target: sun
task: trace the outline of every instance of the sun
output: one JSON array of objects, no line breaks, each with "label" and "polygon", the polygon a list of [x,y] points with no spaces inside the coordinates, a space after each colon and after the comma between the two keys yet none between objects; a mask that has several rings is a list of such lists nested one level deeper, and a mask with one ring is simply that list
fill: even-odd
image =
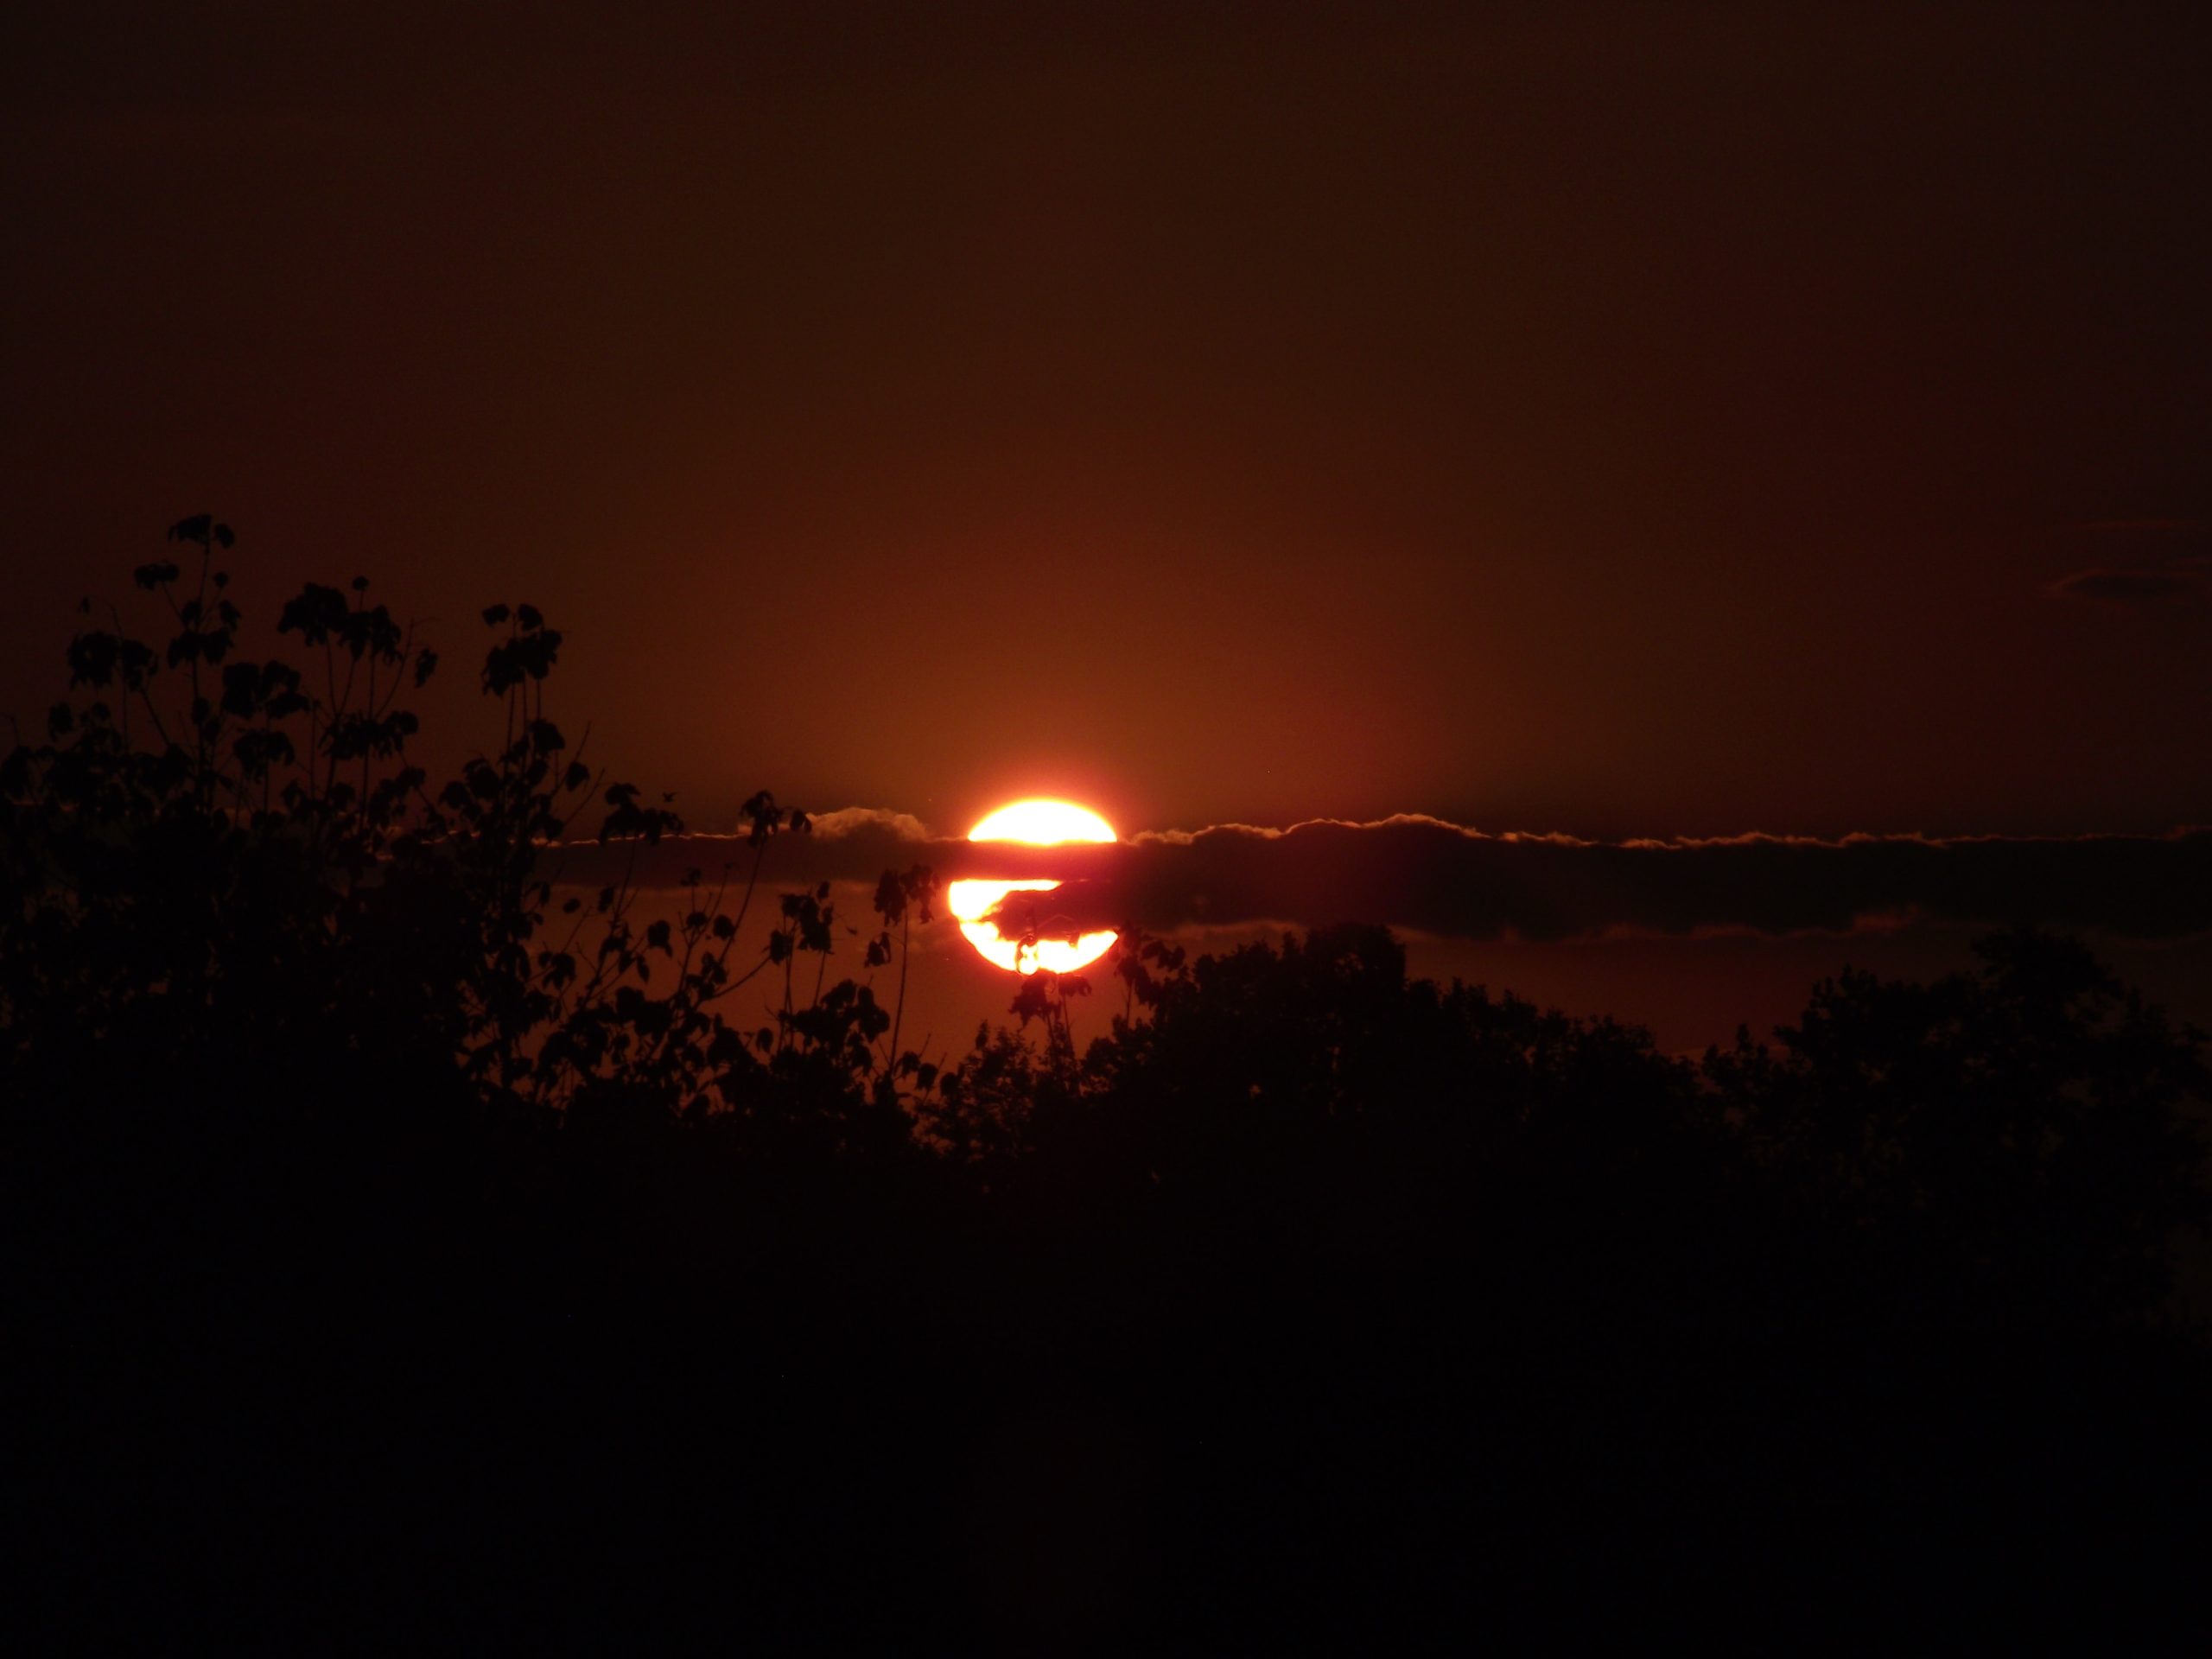
[{"label": "sun", "polygon": [[[964,936],[986,959],[1003,969],[1022,974],[1074,972],[1098,959],[1117,939],[1114,931],[1084,931],[1073,940],[1041,938],[1027,944],[1005,936],[986,916],[1008,893],[1053,891],[1062,884],[1056,879],[1033,879],[1006,881],[966,880],[950,882],[946,891],[947,905]],[[1113,828],[1098,814],[1075,804],[1051,799],[1024,799],[997,809],[975,825],[967,836],[973,842],[1007,842],[1044,846],[1071,842],[1109,843],[1117,840]]]}]

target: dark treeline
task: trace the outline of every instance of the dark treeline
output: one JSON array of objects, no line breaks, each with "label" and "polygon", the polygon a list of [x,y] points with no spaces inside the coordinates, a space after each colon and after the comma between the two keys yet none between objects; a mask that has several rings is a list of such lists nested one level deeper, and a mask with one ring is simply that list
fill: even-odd
[{"label": "dark treeline", "polygon": [[[172,622],[160,649],[99,612],[70,647],[71,693],[0,772],[0,1151],[11,1642],[375,1649],[421,1645],[1213,1649],[1676,1631],[1779,1643],[1846,1630],[1923,1643],[2069,1625],[2178,1643],[2196,1605],[2209,1452],[2205,1353],[2173,1312],[2172,1252],[2205,1211],[2194,1122],[2210,1091],[2200,1045],[2061,937],[1995,934],[1974,969],[1924,987],[1845,974],[1777,1037],[1683,1064],[1636,1028],[1414,979],[1387,931],[1343,928],[1198,960],[1130,932],[1097,983],[1023,981],[1014,1024],[942,1069],[901,1046],[905,942],[931,914],[928,871],[886,873],[855,979],[830,982],[831,894],[772,894],[776,841],[806,821],[759,795],[746,860],[653,917],[628,883],[556,903],[544,848],[573,828],[645,846],[677,826],[669,805],[595,774],[550,717],[546,686],[563,641],[528,605],[486,613],[497,741],[448,784],[411,764],[406,697],[436,663],[360,584],[305,589],[280,618],[304,663],[241,661],[218,523],[193,518],[138,581]],[[1112,1004],[1111,1033],[1076,1052],[1065,998]],[[772,1025],[731,1023],[768,991]]]}]

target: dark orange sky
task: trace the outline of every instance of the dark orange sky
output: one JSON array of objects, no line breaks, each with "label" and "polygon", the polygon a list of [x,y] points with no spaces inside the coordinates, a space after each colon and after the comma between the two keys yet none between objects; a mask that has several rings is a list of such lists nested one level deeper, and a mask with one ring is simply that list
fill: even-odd
[{"label": "dark orange sky", "polygon": [[569,631],[559,704],[615,766],[714,823],[756,786],[813,805],[878,804],[952,829],[1009,794],[1075,793],[1131,829],[1421,811],[1487,827],[1623,835],[2151,831],[2212,820],[2212,613],[2200,590],[2212,516],[2212,48],[2191,7],[794,7],[480,9],[68,4],[10,8],[0,184],[0,405],[14,593],[0,620],[0,708],[41,707],[79,592],[111,590],[175,516],[212,506],[239,527],[243,597],[264,618],[298,580],[367,572],[461,664],[481,602],[531,597]]}]

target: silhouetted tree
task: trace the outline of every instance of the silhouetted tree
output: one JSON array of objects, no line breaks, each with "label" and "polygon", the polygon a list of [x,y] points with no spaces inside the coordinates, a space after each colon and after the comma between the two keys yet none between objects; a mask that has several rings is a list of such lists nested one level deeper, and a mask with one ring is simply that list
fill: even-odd
[{"label": "silhouetted tree", "polygon": [[[1064,976],[1020,981],[1013,1016],[941,1069],[901,1043],[911,935],[932,915],[930,871],[886,872],[858,978],[831,979],[838,895],[826,886],[778,895],[761,941],[746,930],[776,842],[809,822],[762,791],[740,858],[651,897],[630,872],[587,893],[563,882],[561,842],[587,814],[603,841],[639,849],[682,829],[671,802],[597,773],[556,722],[547,686],[565,640],[531,605],[492,606],[480,677],[499,739],[441,784],[414,762],[408,698],[437,661],[367,588],[308,585],[277,619],[301,663],[242,659],[226,524],[197,515],[137,578],[171,627],[157,649],[106,609],[67,648],[71,694],[0,761],[0,1300],[11,1503],[33,1522],[4,1588],[26,1647],[212,1638],[296,1649],[452,1640],[650,1648],[746,1637],[792,1646],[1351,1646],[1402,1634],[1542,1638],[1694,1617],[1709,1636],[1762,1640],[1955,1610],[1959,1630],[2192,1605],[2212,1376],[2168,1294],[2177,1237],[2202,1220],[2203,1046],[2067,940],[2020,932],[1984,941],[1978,969],[1922,986],[1845,973],[1789,1028],[1686,1064],[1635,1027],[1414,977],[1389,931],[1349,925],[1204,956],[1122,929],[1122,1009],[1078,1054]],[[765,974],[768,1024],[734,1024],[731,996]]]},{"label": "silhouetted tree", "polygon": [[1980,940],[1980,969],[1919,986],[1852,971],[1818,985],[1802,1020],[1777,1032],[1778,1050],[1749,1040],[1708,1056],[1703,1070],[1758,1162],[1903,1263],[1923,1294],[1945,1298],[1945,1318],[2055,1317],[2093,1325],[2150,1318],[2166,1304],[2177,1233],[2208,1218],[2198,1131],[2186,1111],[2212,1096],[2198,1033],[2177,1027],[2069,939],[2023,931]]}]

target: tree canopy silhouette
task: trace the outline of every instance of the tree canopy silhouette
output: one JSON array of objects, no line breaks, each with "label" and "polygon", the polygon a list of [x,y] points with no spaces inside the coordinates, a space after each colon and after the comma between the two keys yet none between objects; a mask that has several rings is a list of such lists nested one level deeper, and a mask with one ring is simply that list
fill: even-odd
[{"label": "tree canopy silhouette", "polygon": [[[671,803],[600,773],[556,722],[548,686],[566,639],[530,604],[489,607],[480,677],[497,738],[443,782],[415,762],[410,698],[438,659],[361,582],[306,587],[277,617],[300,662],[245,658],[227,525],[197,515],[137,580],[172,630],[157,648],[102,608],[67,649],[71,694],[0,762],[0,1304],[10,1338],[12,1483],[32,1536],[9,1562],[22,1627],[57,1641],[149,1634],[371,1647],[459,1632],[587,1646],[748,1634],[932,1645],[1241,1647],[1406,1630],[1546,1633],[1688,1614],[1755,1635],[1948,1609],[1961,1625],[2168,1608],[2185,1583],[2206,1458],[2203,1350],[2171,1294],[2176,1240],[2202,1222],[2203,1046],[2065,938],[2021,931],[1985,940],[1976,967],[1923,986],[1847,973],[1818,986],[1798,1023],[1689,1063],[1634,1027],[1413,977],[1389,932],[1347,925],[1201,957],[1123,926],[1108,1030],[1079,1052],[1067,1012],[1087,981],[1038,975],[968,1053],[939,1065],[900,1046],[912,931],[932,920],[931,871],[886,871],[855,977],[830,978],[843,896],[825,885],[760,899],[776,842],[809,822],[763,791],[735,865],[698,874],[664,914],[630,881],[569,892],[560,849],[575,827],[643,848],[680,827]],[[731,993],[757,980],[772,1021],[736,1024]]]}]

